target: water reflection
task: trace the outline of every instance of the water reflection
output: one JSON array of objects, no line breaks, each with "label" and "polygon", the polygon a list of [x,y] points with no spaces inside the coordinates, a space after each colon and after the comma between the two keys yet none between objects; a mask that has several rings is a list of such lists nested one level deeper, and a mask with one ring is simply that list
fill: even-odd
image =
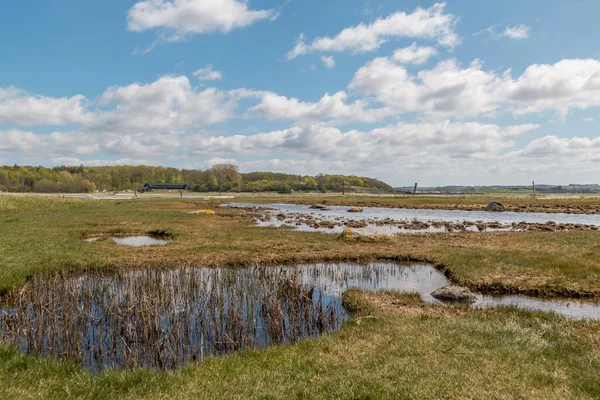
[{"label": "water reflection", "polygon": [[[419,293],[426,302],[442,304],[431,296],[431,292],[449,283],[445,276],[430,265],[375,262],[366,264],[344,263],[234,269],[184,268],[173,270],[152,270],[122,271],[111,275],[91,274],[74,278],[57,275],[49,278],[37,277],[22,290],[11,294],[8,299],[10,306],[0,309],[0,333],[7,342],[17,344],[24,353],[47,354],[73,359],[96,371],[104,368],[145,366],[160,369],[171,369],[205,356],[226,354],[248,348],[291,343],[338,329],[349,315],[342,305],[341,294],[351,288],[366,290],[394,290]],[[600,320],[600,307],[597,303],[574,300],[548,300],[523,296],[487,296],[479,294],[472,307],[480,308],[510,306],[532,310],[551,311],[569,318]]]}]

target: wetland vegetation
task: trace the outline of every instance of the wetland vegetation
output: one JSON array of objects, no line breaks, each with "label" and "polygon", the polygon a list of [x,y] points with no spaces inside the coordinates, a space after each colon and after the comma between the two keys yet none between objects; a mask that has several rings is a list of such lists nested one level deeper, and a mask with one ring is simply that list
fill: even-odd
[{"label": "wetland vegetation", "polygon": [[[334,325],[295,338],[325,334],[309,340],[274,339],[278,346],[257,349],[240,339],[232,341],[245,350],[217,358],[209,350],[199,360],[195,349],[180,359],[192,361],[171,372],[135,366],[157,366],[133,358],[127,369],[88,370],[80,358],[25,355],[8,340],[0,346],[0,374],[2,398],[107,398],[322,397],[354,398],[429,397],[470,398],[597,398],[600,394],[600,380],[595,372],[600,366],[600,322],[571,320],[547,313],[523,311],[514,308],[470,309],[425,303],[415,294],[350,290],[343,295],[343,304],[351,314],[338,331]],[[109,300],[112,292],[99,283],[111,276],[136,276],[136,271],[153,271],[155,277],[197,266],[236,268],[258,265],[274,274],[267,285],[274,298],[285,289],[297,294],[289,298],[305,299],[311,287],[290,285],[288,280],[278,280],[275,265],[294,265],[302,262],[391,260],[428,261],[454,282],[482,292],[595,297],[600,295],[600,232],[589,230],[550,232],[450,232],[357,239],[270,227],[256,228],[252,212],[219,206],[219,200],[179,199],[147,199],[107,201],[0,196],[0,285],[5,303],[17,304],[15,296],[31,300],[31,288],[64,276],[94,276],[92,288]],[[334,205],[360,206],[417,204],[464,209],[488,201],[481,197],[352,197],[332,196],[318,198]],[[595,198],[558,198],[502,197],[503,204],[557,208],[594,206]],[[150,235],[168,231],[168,246],[121,247],[109,239],[87,244],[82,239],[94,236]],[[64,295],[62,304],[80,308],[83,303],[71,303],[75,280],[65,280],[35,292],[48,301]],[[178,292],[163,286],[154,310],[189,295],[183,284]],[[323,327],[329,303],[323,302],[321,311],[309,307],[309,323],[301,326]],[[234,332],[252,328],[234,315],[219,321]],[[237,290],[245,285],[229,285],[235,295],[212,299],[225,302],[250,301]],[[116,307],[108,315],[118,318],[152,318]],[[289,310],[306,310],[308,304],[268,303]],[[314,204],[316,198],[291,196],[284,201]],[[125,292],[144,293],[131,277]],[[256,269],[226,270],[232,276],[256,273]],[[197,209],[213,209],[215,214],[189,214]],[[211,285],[186,287],[211,293]],[[32,342],[48,340],[39,329]],[[262,297],[254,299],[256,305],[270,301]],[[183,318],[178,326],[190,325]],[[267,197],[251,200],[269,202]],[[199,278],[189,282],[210,282]],[[214,294],[225,288],[215,286]],[[116,296],[110,304],[120,304]]]}]

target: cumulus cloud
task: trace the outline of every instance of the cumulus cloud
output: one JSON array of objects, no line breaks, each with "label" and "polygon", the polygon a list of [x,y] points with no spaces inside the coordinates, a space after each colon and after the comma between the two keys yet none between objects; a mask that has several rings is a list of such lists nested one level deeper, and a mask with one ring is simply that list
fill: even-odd
[{"label": "cumulus cloud", "polygon": [[250,10],[246,0],[147,0],[138,2],[127,12],[128,30],[139,32],[152,29],[163,29],[165,33],[164,39],[168,41],[179,41],[189,35],[212,33],[218,31],[225,33],[237,28],[247,27],[258,21],[274,17],[274,10]]},{"label": "cumulus cloud", "polygon": [[317,123],[305,125],[299,124],[287,129],[251,135],[217,136],[199,138],[188,146],[194,154],[218,154],[222,156],[234,154],[253,155],[264,155],[270,152],[299,153],[313,156],[317,155],[328,160],[367,162],[375,160],[379,163],[396,163],[405,159],[415,164],[424,156],[429,159],[431,154],[445,159],[458,158],[473,158],[485,159],[496,156],[515,145],[514,139],[524,133],[537,129],[539,125],[527,124],[503,127],[493,124],[483,124],[475,122],[459,123],[445,120],[437,122],[409,123],[400,123],[379,128],[366,132],[352,130],[344,132],[338,128],[322,123]]},{"label": "cumulus cloud", "polygon": [[572,109],[584,109],[600,105],[600,61],[593,59],[565,59],[553,64],[536,64],[529,66],[521,76],[515,80],[511,80],[507,85],[507,97],[509,101],[516,103],[516,114],[527,114],[551,110],[564,117]]},{"label": "cumulus cloud", "polygon": [[24,155],[28,157],[37,156],[46,156],[71,154],[86,155],[99,151],[100,147],[93,137],[72,132],[54,132],[50,134],[37,134],[32,132],[15,129],[11,129],[6,131],[0,131],[0,154]]},{"label": "cumulus cloud", "polygon": [[375,122],[391,114],[390,109],[385,108],[373,109],[368,107],[368,103],[361,100],[357,100],[352,103],[347,103],[348,96],[345,92],[341,91],[331,95],[327,93],[317,102],[304,102],[294,98],[290,98],[270,92],[263,93],[262,98],[259,104],[249,109],[249,114],[252,115],[265,117],[270,120],[332,120],[339,124],[354,122]]},{"label": "cumulus cloud", "polygon": [[197,79],[201,81],[210,81],[220,80],[224,77],[221,72],[213,69],[212,65],[209,64],[205,67],[197,70],[193,72],[193,76]]},{"label": "cumulus cloud", "polygon": [[10,124],[18,126],[47,125],[65,125],[85,122],[86,116],[87,99],[81,95],[77,95],[70,97],[55,98],[30,94],[20,89],[14,87],[0,88],[0,124]]},{"label": "cumulus cloud", "polygon": [[50,157],[63,160],[70,158],[75,159],[100,153],[109,155],[138,160],[164,155],[174,154],[178,150],[185,151],[185,134],[137,133],[132,134],[108,132],[94,132],[83,130],[64,132],[55,132],[48,134],[43,134],[20,130],[11,129],[6,131],[0,131],[0,154],[18,155],[29,158],[34,157]]},{"label": "cumulus cloud", "polygon": [[108,89],[100,96],[99,101],[104,105],[113,107],[113,109],[102,113],[90,125],[90,129],[98,131],[126,132],[131,133],[153,131],[159,131],[164,133],[181,131],[189,128],[218,123],[233,117],[236,104],[226,93],[215,88],[210,88],[200,91],[195,90],[186,76],[163,76],[153,83],[141,84],[136,83],[125,86],[115,86]]},{"label": "cumulus cloud", "polygon": [[396,50],[392,58],[396,61],[402,64],[416,64],[418,65],[423,64],[429,60],[433,56],[437,55],[437,50],[432,47],[422,47],[417,45],[417,43],[413,43],[411,46],[404,48]]},{"label": "cumulus cloud", "polygon": [[534,140],[522,149],[508,154],[507,157],[544,158],[554,158],[558,156],[572,156],[577,159],[586,158],[590,158],[594,161],[600,161],[600,137],[595,138],[581,137],[563,138],[555,136],[545,136]]},{"label": "cumulus cloud", "polygon": [[521,40],[525,39],[529,37],[529,27],[525,25],[522,24],[518,26],[507,26],[501,35],[505,37],[506,37],[517,40]]},{"label": "cumulus cloud", "polygon": [[380,18],[369,24],[362,23],[356,26],[347,28],[334,37],[320,37],[315,39],[310,43],[306,43],[304,35],[300,35],[296,45],[287,55],[288,60],[312,52],[338,52],[349,51],[355,53],[363,53],[378,49],[381,45],[390,40],[405,37],[411,38],[436,39],[441,45],[452,48],[459,44],[459,38],[454,31],[456,16],[444,12],[445,3],[437,3],[426,9],[419,7],[409,14],[399,11],[384,18]]},{"label": "cumulus cloud", "polygon": [[502,174],[521,175],[530,177],[538,175],[555,177],[558,173],[568,176],[582,176],[582,174],[592,172],[596,173],[600,171],[600,138],[576,137],[567,138],[550,135],[541,138],[535,139],[521,149],[509,152],[503,156],[500,163],[491,167],[489,171],[495,174]]},{"label": "cumulus cloud", "polygon": [[17,88],[0,88],[0,124],[8,124],[16,126],[51,125],[68,125],[77,124],[90,131],[129,133],[153,131],[168,132],[178,132],[183,130],[222,122],[234,116],[238,99],[244,96],[250,96],[251,90],[244,94],[245,89],[239,89],[231,94],[214,88],[199,90],[193,87],[186,76],[164,76],[151,83],[135,83],[123,86],[114,86],[109,88],[91,103],[84,96],[78,95],[68,98],[55,98],[29,94]]},{"label": "cumulus cloud", "polygon": [[571,109],[584,109],[600,105],[600,61],[592,59],[566,59],[553,64],[537,64],[527,67],[523,74],[515,79],[508,70],[501,74],[495,71],[486,71],[479,60],[474,61],[465,69],[455,60],[446,60],[439,63],[432,69],[422,70],[415,75],[409,74],[406,67],[392,57],[379,57],[358,69],[348,87],[358,95],[371,96],[400,113],[409,112],[419,112],[429,117],[444,118],[453,116],[461,118],[492,114],[501,110],[521,115],[551,111],[563,118]]},{"label": "cumulus cloud", "polygon": [[348,88],[361,95],[373,96],[379,101],[391,107],[400,113],[413,112],[420,112],[430,117],[443,118],[452,116],[461,118],[491,113],[497,109],[496,92],[500,90],[503,78],[482,70],[480,61],[475,60],[468,68],[462,69],[455,60],[447,60],[440,63],[431,70],[422,70],[416,76],[409,74],[405,66],[401,65],[391,58],[383,57],[374,60],[358,70]]},{"label": "cumulus cloud", "polygon": [[503,126],[473,122],[454,122],[445,120],[436,122],[408,123],[399,123],[366,131],[354,130],[343,131],[338,128],[321,123],[297,124],[287,129],[248,135],[197,137],[195,141],[188,141],[189,152],[195,157],[214,157],[232,160],[243,170],[273,170],[304,174],[315,174],[319,172],[354,174],[374,176],[393,182],[400,182],[406,174],[411,173],[411,179],[426,176],[435,176],[445,179],[450,175],[454,177],[463,177],[471,183],[478,171],[488,179],[487,171],[506,162],[506,153],[514,150],[518,137],[540,127],[534,124]]},{"label": "cumulus cloud", "polygon": [[334,57],[332,56],[322,56],[321,59],[325,66],[330,69],[335,67],[336,63]]}]

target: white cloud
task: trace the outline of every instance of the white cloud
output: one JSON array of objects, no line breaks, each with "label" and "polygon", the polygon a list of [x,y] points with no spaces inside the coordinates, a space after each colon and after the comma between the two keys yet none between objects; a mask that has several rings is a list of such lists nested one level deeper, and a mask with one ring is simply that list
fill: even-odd
[{"label": "white cloud", "polygon": [[193,72],[193,76],[197,79],[201,81],[210,81],[220,80],[224,77],[221,72],[213,69],[212,65],[209,64],[205,67],[197,70]]},{"label": "white cloud", "polygon": [[475,122],[461,123],[446,121],[432,123],[400,123],[379,128],[366,132],[354,130],[343,132],[339,129],[322,123],[304,125],[300,124],[287,129],[250,135],[218,136],[197,139],[188,143],[192,154],[217,154],[221,156],[229,156],[233,154],[254,155],[263,155],[273,152],[318,156],[324,159],[337,161],[376,162],[382,165],[395,164],[405,161],[416,164],[423,158],[429,160],[433,157],[441,159],[468,158],[485,160],[500,154],[515,145],[514,139],[524,133],[538,128],[538,125],[528,124],[504,127],[492,124],[483,124]]},{"label": "white cloud", "polygon": [[70,97],[55,98],[36,95],[32,95],[20,89],[12,87],[0,88],[0,124],[10,124],[20,126],[45,125],[63,125],[86,122],[86,115],[87,99],[81,95],[77,95]]},{"label": "white cloud", "polygon": [[174,154],[179,150],[184,151],[186,136],[181,134],[139,133],[129,134],[109,132],[74,131],[66,132],[54,132],[50,134],[42,134],[13,129],[5,131],[0,131],[0,154],[18,155],[25,158],[38,157],[51,157],[57,159],[74,159],[99,153],[121,156],[132,159],[142,160],[151,157],[163,156]]},{"label": "white cloud", "polygon": [[303,102],[295,98],[289,98],[270,92],[264,93],[259,104],[249,109],[249,114],[257,116],[265,117],[270,120],[280,119],[287,120],[333,120],[339,123],[360,122],[375,122],[390,114],[390,110],[385,108],[375,109],[368,108],[368,103],[361,100],[357,100],[352,103],[346,103],[348,96],[345,92],[341,91],[331,95],[327,93],[317,103],[307,102]]},{"label": "white cloud", "polygon": [[[286,129],[263,133],[246,135],[201,137],[188,141],[188,148],[194,158],[209,157],[234,161],[243,171],[272,170],[304,174],[315,174],[320,172],[354,174],[379,177],[390,182],[401,182],[405,175],[410,173],[410,179],[420,179],[425,176],[446,179],[450,176],[463,178],[469,183],[483,175],[484,182],[491,177],[486,171],[506,162],[506,152],[515,149],[515,138],[540,127],[538,125],[528,124],[503,127],[493,124],[455,122],[447,121],[432,122],[400,123],[366,131],[351,130],[345,131],[322,123],[298,124]],[[402,171],[401,177],[397,171]]]},{"label": "white cloud", "polygon": [[420,71],[417,75],[410,75],[405,67],[392,58],[382,57],[372,61],[358,70],[349,86],[358,95],[371,96],[400,113],[411,112],[419,112],[429,117],[439,118],[456,117],[461,118],[492,114],[501,111],[509,111],[516,115],[521,115],[551,111],[563,118],[570,110],[600,106],[600,61],[591,59],[572,59],[562,60],[554,64],[537,64],[529,66],[522,75],[515,79],[511,75],[510,69],[502,74],[493,71],[484,71],[481,62],[477,59],[466,68],[462,68],[455,59],[440,62],[433,69]]},{"label": "white cloud", "polygon": [[165,41],[179,41],[188,35],[212,33],[218,31],[226,33],[236,28],[248,27],[258,21],[274,17],[274,10],[250,10],[246,0],[147,0],[138,2],[129,10],[127,18],[129,30],[138,32],[157,28],[166,30]]},{"label": "white cloud", "polygon": [[358,70],[349,86],[351,90],[361,95],[373,96],[379,101],[394,109],[399,113],[414,112],[420,112],[428,116],[437,118],[454,117],[462,118],[491,113],[498,107],[495,94],[500,88],[503,79],[493,74],[481,70],[481,64],[477,61],[473,62],[468,68],[462,70],[455,60],[449,60],[441,62],[431,70],[423,70],[415,76],[408,73],[405,66],[399,64],[389,58],[377,58]]},{"label": "white cloud", "polygon": [[38,134],[27,131],[13,129],[5,131],[0,131],[0,154],[22,155],[28,157],[45,157],[55,155],[65,155],[70,154],[87,155],[98,151],[100,147],[93,137],[86,135],[82,135],[75,132],[56,132],[49,134]]},{"label": "white cloud", "polygon": [[516,113],[520,115],[551,110],[564,117],[572,109],[584,109],[600,105],[600,61],[593,59],[565,59],[553,64],[536,64],[529,66],[521,76],[515,80],[511,80],[507,86],[507,99],[516,104]]},{"label": "white cloud", "polygon": [[432,47],[424,47],[418,46],[415,42],[411,46],[404,48],[396,50],[392,58],[396,61],[402,64],[418,64],[416,65],[424,64],[428,59],[437,54],[437,50]]},{"label": "white cloud", "polygon": [[587,158],[591,158],[595,161],[600,161],[600,137],[594,138],[582,137],[562,138],[555,136],[545,136],[534,140],[521,150],[510,153],[507,157],[546,158],[554,158],[558,156],[570,156],[576,159]]},{"label": "white cloud", "polygon": [[595,121],[596,120],[592,117],[585,117],[587,118],[583,118],[584,123],[585,122],[589,122],[590,123]]},{"label": "white cloud", "polygon": [[525,25],[521,24],[523,25],[515,26],[507,26],[501,35],[509,38],[517,40],[521,40],[525,39],[529,37],[529,27]]},{"label": "white cloud", "polygon": [[307,44],[303,35],[300,36],[296,45],[287,55],[288,60],[312,52],[335,52],[350,51],[354,53],[362,53],[376,50],[384,43],[391,39],[406,37],[411,38],[436,39],[442,46],[453,47],[459,43],[459,39],[454,30],[456,19],[455,15],[444,13],[445,3],[437,3],[427,9],[419,7],[409,14],[402,12],[397,12],[385,18],[380,18],[368,25],[363,23],[343,30],[334,37],[320,37]]},{"label": "white cloud", "polygon": [[500,174],[522,175],[531,178],[537,176],[554,177],[558,173],[570,176],[580,176],[586,172],[600,172],[600,137],[593,138],[581,137],[562,138],[555,136],[546,136],[532,141],[523,148],[510,152],[503,157],[502,162],[489,169],[491,173]]},{"label": "white cloud", "polygon": [[211,87],[199,92],[192,87],[188,78],[184,76],[165,76],[150,84],[140,84],[136,83],[125,86],[114,86],[105,91],[100,97],[100,102],[105,105],[114,106],[113,110],[107,111],[98,116],[90,126],[90,129],[107,132],[125,132],[129,133],[155,131],[166,133],[178,132],[191,128],[222,122],[233,117],[236,104],[225,92]]},{"label": "white cloud", "polygon": [[321,59],[325,66],[330,69],[334,68],[336,64],[335,60],[333,56],[322,56]]}]

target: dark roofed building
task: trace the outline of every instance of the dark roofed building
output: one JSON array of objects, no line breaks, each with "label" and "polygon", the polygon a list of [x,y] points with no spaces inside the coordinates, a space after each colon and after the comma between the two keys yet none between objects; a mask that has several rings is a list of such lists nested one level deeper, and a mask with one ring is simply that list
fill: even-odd
[{"label": "dark roofed building", "polygon": [[190,189],[188,183],[178,184],[155,183],[149,184],[151,183],[146,183],[141,189],[142,192],[146,192],[156,190],[188,190]]}]

